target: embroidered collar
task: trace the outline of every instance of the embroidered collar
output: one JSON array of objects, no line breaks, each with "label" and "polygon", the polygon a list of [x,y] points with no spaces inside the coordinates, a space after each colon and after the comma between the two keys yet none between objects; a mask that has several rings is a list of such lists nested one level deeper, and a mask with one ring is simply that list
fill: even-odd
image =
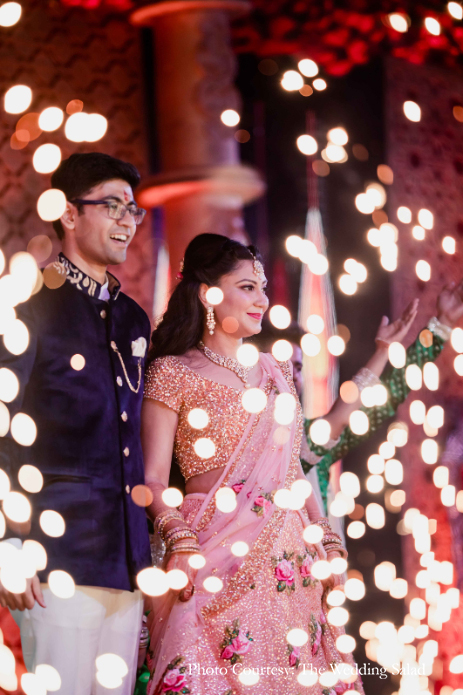
[{"label": "embroidered collar", "polygon": [[[101,289],[103,285],[87,275],[77,267],[69,261],[69,259],[61,252],[58,256],[54,264],[59,271],[66,274],[66,280],[79,290],[92,297],[99,298]],[[108,272],[106,274],[108,285],[108,289],[112,300],[117,299],[121,286],[116,277]]]}]

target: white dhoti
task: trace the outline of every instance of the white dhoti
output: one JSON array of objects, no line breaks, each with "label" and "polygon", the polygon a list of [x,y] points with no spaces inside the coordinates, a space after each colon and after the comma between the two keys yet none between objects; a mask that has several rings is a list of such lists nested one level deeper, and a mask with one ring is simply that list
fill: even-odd
[{"label": "white dhoti", "polygon": [[[74,596],[68,599],[57,598],[50,590],[47,584],[42,584],[42,590],[47,608],[43,608],[37,604],[30,610],[11,612],[20,629],[24,659],[28,671],[34,673],[37,665],[46,664],[54,667],[60,675],[62,684],[58,695],[106,695],[110,692],[114,695],[132,695],[135,683],[143,609],[143,602],[140,590],[133,592],[95,587],[77,586]],[[122,678],[122,684],[109,690],[97,681],[96,658],[104,654],[114,654],[122,658],[129,672]],[[115,677],[116,669],[110,674]]]}]

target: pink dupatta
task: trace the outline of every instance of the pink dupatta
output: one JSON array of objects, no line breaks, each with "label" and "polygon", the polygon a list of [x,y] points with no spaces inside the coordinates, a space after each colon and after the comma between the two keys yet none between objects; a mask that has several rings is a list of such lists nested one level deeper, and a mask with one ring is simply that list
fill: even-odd
[{"label": "pink dupatta", "polygon": [[[198,531],[202,555],[206,560],[206,566],[197,572],[195,595],[186,604],[177,600],[172,604],[166,596],[153,600],[152,624],[153,678],[148,689],[149,695],[160,692],[162,677],[171,661],[199,639],[207,618],[230,604],[245,591],[253,590],[252,579],[266,558],[261,549],[278,536],[289,510],[278,509],[273,502],[274,492],[281,488],[289,488],[297,476],[302,428],[302,415],[297,396],[295,416],[290,426],[279,426],[274,419],[275,398],[279,393],[290,392],[295,395],[290,368],[286,362],[280,366],[270,355],[261,354],[260,358],[263,371],[260,387],[264,389],[268,398],[266,408],[259,414],[251,415],[238,445],[217,482],[206,496],[191,526]],[[219,512],[215,503],[215,495],[220,487],[233,487],[237,493],[237,506],[232,513]],[[217,593],[212,594],[203,588],[204,579],[211,576],[220,577],[224,587]],[[231,546],[237,541],[246,541],[251,551],[240,559],[231,553]]]}]

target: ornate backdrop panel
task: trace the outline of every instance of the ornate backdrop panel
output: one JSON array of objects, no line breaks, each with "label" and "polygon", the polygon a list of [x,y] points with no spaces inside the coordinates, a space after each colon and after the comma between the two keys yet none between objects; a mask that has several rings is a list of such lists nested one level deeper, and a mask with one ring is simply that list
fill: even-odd
[{"label": "ornate backdrop panel", "polygon": [[[61,146],[63,159],[74,152],[101,151],[133,162],[145,176],[147,172],[147,146],[144,129],[144,91],[138,29],[131,27],[124,16],[66,8],[56,2],[37,0],[23,0],[23,18],[11,29],[0,28],[0,93],[4,94],[7,89],[15,84],[26,84],[32,89],[34,97],[29,111],[39,113],[48,106],[58,106],[64,110],[69,101],[80,98],[84,103],[84,111],[102,113],[110,121],[107,133],[100,142],[79,144],[70,142],[65,138],[63,126],[55,133],[44,133],[21,150],[12,150],[10,140],[20,116],[7,114],[0,108],[0,246],[7,255],[26,248],[29,239],[38,234],[47,234],[55,241],[55,234],[50,224],[42,222],[36,212],[36,201],[41,192],[49,187],[49,176],[36,173],[32,166],[32,157],[36,147],[50,141]],[[128,261],[116,271],[125,291],[137,300],[151,316],[153,292],[153,259],[151,239],[151,223],[149,215],[138,231],[128,253]],[[60,248],[56,239],[55,248]]]},{"label": "ornate backdrop panel", "polygon": [[[395,174],[389,197],[390,221],[399,227],[399,265],[391,280],[393,308],[396,316],[415,296],[421,300],[416,329],[424,325],[435,312],[435,299],[439,290],[448,282],[461,278],[463,269],[463,124],[455,119],[452,108],[463,104],[463,76],[455,71],[450,72],[391,59],[386,64],[386,95],[385,99],[388,163]],[[399,451],[405,470],[406,507],[416,507],[429,518],[437,520],[437,531],[431,538],[436,560],[458,562],[459,555],[455,551],[449,519],[452,515],[440,502],[440,491],[434,486],[432,478],[434,466],[423,463],[420,451],[421,443],[426,437],[421,426],[414,426],[409,419],[409,405],[404,405],[398,418],[408,423],[410,430],[409,444]],[[453,367],[455,352],[449,345],[439,359],[440,385],[438,393],[425,389],[409,397],[408,403],[414,398],[423,399],[428,407],[438,402],[445,407],[446,421],[439,443],[441,453],[446,448],[449,433],[457,427],[463,413],[463,379],[456,374]],[[452,613],[452,620],[431,636],[439,641],[442,664],[436,660],[434,675],[437,685],[442,682],[455,688],[461,687],[461,677],[449,674],[448,667],[451,657],[463,653],[463,637],[461,633],[463,610],[460,604],[460,609]],[[411,535],[403,538],[406,575],[411,587],[415,586],[415,575],[421,568]],[[412,225],[418,224],[416,217],[421,207],[433,211],[435,221],[433,230],[427,231],[425,241],[416,241],[411,234]],[[413,100],[422,107],[422,119],[418,124],[406,119],[403,112],[403,102]],[[428,261],[433,269],[429,283],[420,281],[415,272],[416,262],[422,259]],[[412,224],[404,225],[397,221],[396,212],[399,206],[408,206],[413,212]],[[442,238],[447,235],[454,236],[457,244],[457,252],[453,257],[442,250]],[[409,598],[425,595],[416,588]],[[461,474],[455,484],[461,490]],[[462,541],[461,537],[456,539],[459,546]]]}]

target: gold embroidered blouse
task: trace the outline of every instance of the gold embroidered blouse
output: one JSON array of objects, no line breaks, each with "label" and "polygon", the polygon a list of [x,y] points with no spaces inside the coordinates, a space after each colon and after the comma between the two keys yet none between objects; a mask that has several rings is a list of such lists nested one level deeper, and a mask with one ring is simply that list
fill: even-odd
[{"label": "gold embroidered blouse", "polygon": [[[250,415],[244,409],[241,402],[243,392],[230,386],[221,384],[200,375],[186,366],[177,357],[167,356],[156,359],[149,367],[146,373],[144,397],[160,401],[175,411],[179,416],[174,448],[174,452],[185,481],[194,476],[225,466],[239,442]],[[209,417],[209,424],[202,430],[192,428],[188,421],[188,415],[193,408],[200,408],[206,411]],[[215,444],[215,454],[208,459],[200,458],[194,450],[194,445],[197,440],[204,437],[210,439]]]}]

